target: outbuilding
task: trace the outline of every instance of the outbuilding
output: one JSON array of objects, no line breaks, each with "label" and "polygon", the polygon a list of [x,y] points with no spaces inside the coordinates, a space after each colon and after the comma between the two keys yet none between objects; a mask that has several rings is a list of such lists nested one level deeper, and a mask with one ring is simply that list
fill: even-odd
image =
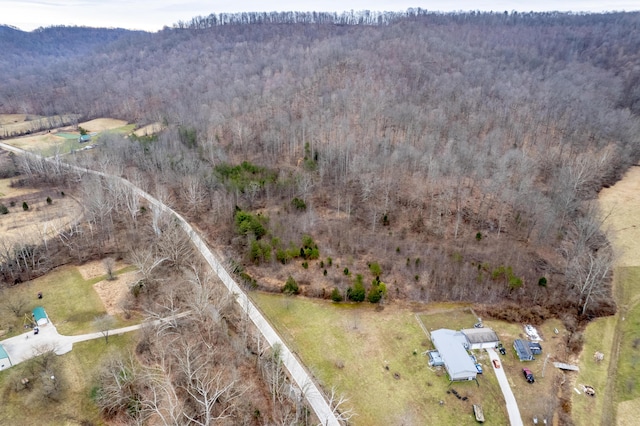
[{"label": "outbuilding", "polygon": [[536,342],[528,342],[529,347],[533,355],[540,355],[542,352],[542,348],[540,343]]},{"label": "outbuilding", "polygon": [[468,344],[465,336],[460,332],[448,329],[441,329],[431,332],[431,339],[435,347],[439,354],[451,381],[460,381],[475,380],[478,373],[476,368],[467,351]]},{"label": "outbuilding", "polygon": [[0,371],[4,370],[12,366],[12,364],[8,355],[2,345],[0,345]]},{"label": "outbuilding", "polygon": [[515,339],[513,346],[520,361],[530,361],[534,360],[534,356],[528,343],[520,339]]},{"label": "outbuilding", "polygon": [[36,323],[37,326],[44,326],[50,323],[47,315],[43,307],[40,306],[33,309],[32,314],[33,318]]},{"label": "outbuilding", "polygon": [[478,328],[462,329],[461,332],[466,337],[468,344],[468,348],[472,350],[482,349],[495,348],[499,342],[499,338],[495,332],[489,328],[484,327],[482,328]]}]

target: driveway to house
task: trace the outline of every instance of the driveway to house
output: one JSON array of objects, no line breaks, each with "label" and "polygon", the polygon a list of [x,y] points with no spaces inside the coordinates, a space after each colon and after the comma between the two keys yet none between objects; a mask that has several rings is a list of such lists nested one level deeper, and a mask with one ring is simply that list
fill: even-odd
[{"label": "driveway to house", "polygon": [[[511,389],[502,365],[502,363],[496,351],[492,348],[485,349],[489,355],[492,367],[495,373],[504,396],[508,413],[510,424],[512,426],[522,426],[523,424],[522,420],[516,400]],[[500,368],[496,368],[492,360],[498,360]]]},{"label": "driveway to house", "polygon": [[[97,332],[79,335],[67,336],[59,334],[54,324],[50,322],[49,324],[39,327],[39,332],[37,335],[32,331],[1,341],[0,343],[8,354],[12,365],[16,365],[20,363],[49,351],[53,351],[55,354],[60,355],[70,352],[74,343],[106,337],[103,332]],[[141,324],[115,329],[108,330],[108,336],[117,335],[137,330],[146,324],[150,325],[154,325],[179,318],[190,313],[186,312],[163,319],[156,320]]]}]

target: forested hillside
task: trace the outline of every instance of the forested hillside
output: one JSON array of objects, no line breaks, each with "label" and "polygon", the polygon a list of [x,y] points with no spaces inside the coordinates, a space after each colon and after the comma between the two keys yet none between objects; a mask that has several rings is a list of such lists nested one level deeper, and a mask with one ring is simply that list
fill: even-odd
[{"label": "forested hillside", "polygon": [[[167,129],[156,138],[105,137],[95,162],[103,169],[125,175],[192,217],[219,247],[238,262],[236,268],[250,285],[280,291],[290,275],[303,293],[321,297],[351,296],[361,284],[367,293],[384,281],[386,297],[416,300],[459,300],[491,305],[490,313],[508,318],[587,317],[613,313],[609,284],[613,254],[600,226],[605,217],[590,201],[599,189],[616,181],[640,156],[640,13],[577,15],[552,13],[510,14],[479,13],[433,14],[418,10],[402,14],[362,14],[348,18],[319,14],[249,14],[202,17],[153,34],[124,32],[77,57],[53,59],[41,49],[28,66],[20,66],[21,55],[2,56],[1,65],[11,84],[0,85],[0,111],[39,114],[79,113],[86,118],[109,116],[144,124],[162,121]],[[5,36],[35,41],[40,33],[5,32]]]}]

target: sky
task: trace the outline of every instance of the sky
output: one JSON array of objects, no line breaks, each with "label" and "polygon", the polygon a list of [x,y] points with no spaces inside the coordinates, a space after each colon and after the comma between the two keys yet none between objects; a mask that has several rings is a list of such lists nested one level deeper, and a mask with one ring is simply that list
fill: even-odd
[{"label": "sky", "polygon": [[102,27],[114,27],[155,32],[180,21],[187,21],[196,16],[206,16],[212,13],[258,11],[332,11],[339,12],[351,10],[396,11],[403,11],[411,7],[420,7],[427,10],[447,12],[476,10],[485,11],[563,11],[586,12],[625,11],[640,10],[640,0],[412,0],[263,0],[83,0],[0,0],[0,24],[10,25],[25,31],[30,31],[37,28],[56,25]]}]

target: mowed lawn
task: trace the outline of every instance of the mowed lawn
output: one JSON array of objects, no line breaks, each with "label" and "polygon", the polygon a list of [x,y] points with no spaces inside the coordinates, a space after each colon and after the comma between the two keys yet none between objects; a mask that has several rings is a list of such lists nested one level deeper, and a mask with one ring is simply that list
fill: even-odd
[{"label": "mowed lawn", "polygon": [[[423,352],[431,348],[431,343],[420,326],[415,313],[410,308],[392,304],[380,310],[373,304],[335,304],[327,301],[258,293],[250,294],[291,347],[327,390],[334,388],[349,399],[346,405],[358,414],[350,421],[358,425],[441,424],[476,425],[471,404],[482,404],[488,423],[495,425],[508,425],[504,402],[494,374],[490,369],[476,381],[450,384],[443,370],[430,368]],[[460,312],[460,323],[467,327],[474,318],[468,310],[445,306],[447,312],[434,314],[434,322],[444,321]],[[465,402],[446,392],[454,388],[459,394],[468,398]],[[429,328],[429,314],[419,316]]]},{"label": "mowed lawn", "polygon": [[[93,327],[92,323],[95,318],[106,313],[104,305],[93,288],[94,284],[104,279],[103,276],[85,280],[75,266],[64,266],[54,270],[42,277],[17,285],[5,290],[5,297],[20,298],[26,301],[24,312],[29,316],[32,309],[37,306],[43,306],[48,315],[60,334],[67,335],[83,334],[96,331]],[[0,316],[2,326],[13,329],[4,338],[24,332],[23,326],[25,321],[24,317],[17,318],[3,309]],[[117,327],[126,323],[117,318]],[[36,297],[40,291],[43,295],[42,300]]]},{"label": "mowed lawn", "polygon": [[[103,424],[99,411],[92,399],[92,393],[97,384],[97,368],[109,357],[126,357],[135,349],[135,332],[110,337],[108,345],[103,338],[74,344],[72,351],[62,356],[56,356],[52,372],[62,384],[63,390],[59,401],[52,401],[38,398],[37,388],[45,377],[41,377],[34,359],[0,372],[0,424],[16,426],[47,425],[99,425]],[[20,381],[24,376],[31,379],[33,390],[14,391],[16,382]]]},{"label": "mowed lawn", "polygon": [[[136,340],[136,332],[110,336],[108,345],[103,338],[74,344],[72,351],[61,356],[54,356],[52,366],[47,369],[47,374],[43,374],[40,357],[22,363],[0,372],[0,424],[21,426],[36,425],[59,425],[102,424],[100,414],[91,397],[92,391],[97,384],[97,370],[105,359],[112,356],[125,357],[134,351]],[[57,269],[40,278],[6,289],[1,296],[12,298],[23,298],[26,302],[24,311],[28,316],[34,306],[43,306],[60,333],[68,335],[87,333],[96,331],[92,325],[95,318],[106,313],[104,306],[93,288],[94,284],[104,279],[104,276],[88,279],[83,278],[77,267],[69,265]],[[41,398],[39,392],[42,382],[53,374],[62,386],[61,398],[56,401]],[[0,313],[0,323],[3,327],[10,326],[13,331],[2,338],[24,332],[24,317],[19,318],[3,309]],[[24,377],[30,380],[32,390],[23,389],[18,391],[16,386]],[[115,327],[132,324],[135,320],[126,322],[117,317]],[[38,291],[43,293],[43,299],[37,299]],[[118,273],[129,270],[123,267]]]},{"label": "mowed lawn", "polygon": [[[640,408],[640,267],[621,267],[616,269],[616,285],[618,298],[622,300],[619,307],[619,313],[612,317],[600,318],[589,324],[585,331],[585,343],[580,364],[581,370],[575,385],[580,391],[583,384],[593,386],[597,394],[594,399],[583,394],[573,396],[573,416],[577,425],[592,425],[595,417],[599,421],[614,421],[619,425],[636,424]],[[614,370],[615,375],[610,377],[610,362],[616,344],[618,356]],[[596,351],[604,353],[604,361],[596,362],[593,356]],[[613,380],[612,395],[605,395],[607,384]],[[614,406],[608,412],[607,419],[603,418],[605,404]],[[614,341],[614,336],[619,333],[619,342]]]}]

